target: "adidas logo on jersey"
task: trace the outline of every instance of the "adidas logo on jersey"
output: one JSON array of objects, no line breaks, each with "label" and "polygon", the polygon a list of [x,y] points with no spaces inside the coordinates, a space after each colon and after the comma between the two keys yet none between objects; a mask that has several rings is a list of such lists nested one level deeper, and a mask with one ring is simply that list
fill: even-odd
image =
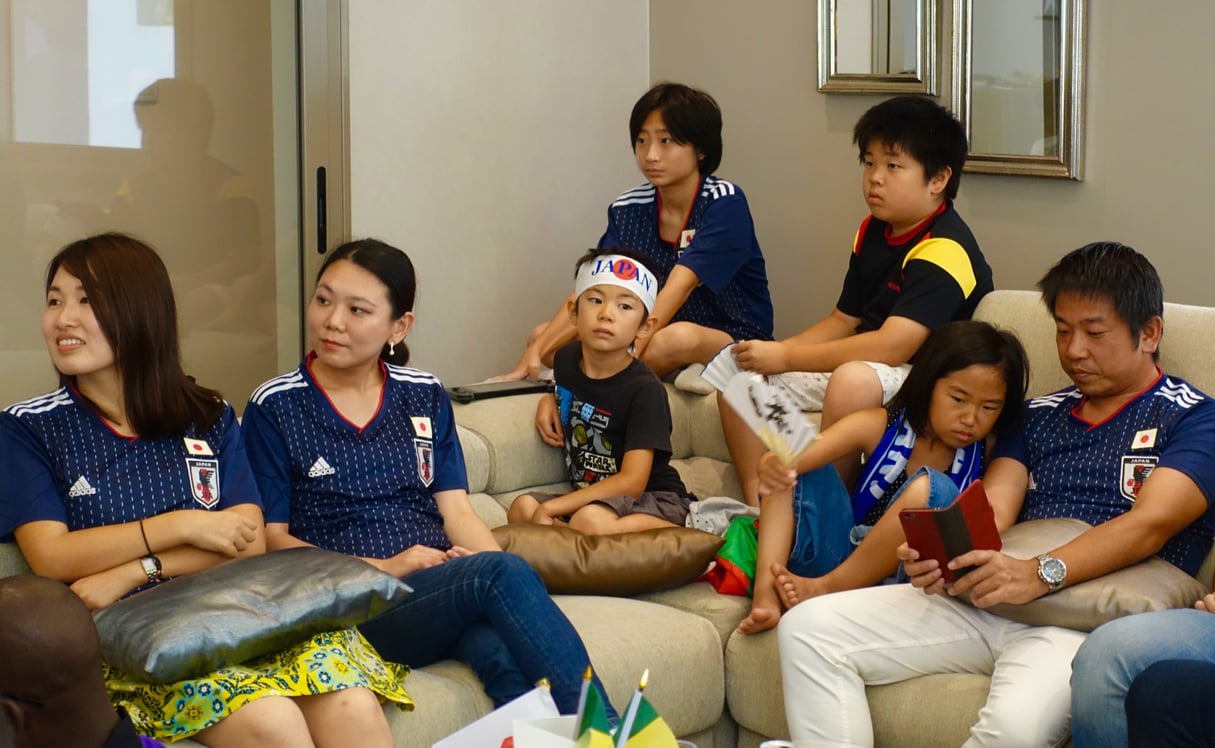
[{"label": "adidas logo on jersey", "polygon": [[324,458],[318,456],[318,458],[309,469],[308,473],[308,477],[315,478],[331,475],[336,473],[336,469],[329,465]]},{"label": "adidas logo on jersey", "polygon": [[82,474],[71,487],[68,492],[69,498],[77,498],[89,495],[93,495],[98,492],[94,489]]}]

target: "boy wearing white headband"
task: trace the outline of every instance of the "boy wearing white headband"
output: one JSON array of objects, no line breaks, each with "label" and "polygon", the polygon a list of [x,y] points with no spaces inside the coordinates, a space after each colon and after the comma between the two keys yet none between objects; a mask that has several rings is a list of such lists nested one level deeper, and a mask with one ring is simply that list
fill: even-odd
[{"label": "boy wearing white headband", "polygon": [[555,394],[541,398],[535,420],[542,440],[551,446],[564,448],[573,492],[562,496],[536,492],[517,496],[508,513],[508,521],[566,525],[585,534],[613,534],[654,528],[684,525],[690,503],[695,500],[671,465],[671,416],[665,388],[655,374],[631,352],[636,341],[644,340],[655,330],[654,306],[659,283],[637,254],[628,250],[608,248],[590,251],[577,262],[574,298],[566,305],[578,337],[554,353]]}]

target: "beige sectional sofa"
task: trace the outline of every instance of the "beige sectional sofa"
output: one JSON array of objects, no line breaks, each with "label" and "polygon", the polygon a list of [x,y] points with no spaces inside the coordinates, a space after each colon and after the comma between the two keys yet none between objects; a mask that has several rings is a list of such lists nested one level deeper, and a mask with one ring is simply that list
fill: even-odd
[{"label": "beige sectional sofa", "polygon": [[[766,739],[787,736],[775,632],[745,637],[732,632],[749,607],[749,599],[716,594],[706,583],[694,583],[629,599],[581,595],[556,597],[582,636],[613,702],[623,707],[644,668],[652,671],[647,695],[677,734],[705,748],[753,748]],[[525,489],[548,488],[563,490],[564,463],[560,451],[543,445],[533,430],[536,396],[516,396],[456,406],[456,416],[468,466],[470,487],[477,511],[493,526],[504,523],[509,502]],[[983,675],[942,675],[868,689],[878,745],[913,748],[961,745],[984,700],[989,681]],[[405,682],[418,707],[411,714],[388,709],[398,747],[425,747],[492,708],[473,673],[457,662],[444,662],[414,671]],[[674,424],[674,461],[691,490],[702,496],[740,494],[720,430],[714,397],[669,388]],[[975,316],[1019,332],[1032,361],[1031,394],[1040,394],[1068,384],[1058,366],[1053,343],[1053,325],[1034,292],[997,291],[984,300]],[[1185,378],[1206,392],[1215,392],[1215,356],[1206,337],[1215,326],[1215,309],[1168,305],[1161,363],[1166,372]],[[13,547],[0,547],[0,576],[27,570]],[[1211,558],[1200,573],[1210,580]]]}]

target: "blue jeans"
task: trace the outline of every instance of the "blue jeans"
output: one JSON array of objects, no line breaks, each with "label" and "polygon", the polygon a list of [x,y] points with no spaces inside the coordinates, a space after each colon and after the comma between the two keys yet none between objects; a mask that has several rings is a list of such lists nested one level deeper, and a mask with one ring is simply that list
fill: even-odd
[{"label": "blue jeans", "polygon": [[1074,748],[1099,748],[1128,745],[1126,698],[1133,682],[1148,667],[1162,660],[1190,660],[1205,663],[1215,663],[1215,615],[1195,609],[1178,609],[1127,616],[1103,625],[1090,634],[1078,651],[1072,663],[1072,727]]},{"label": "blue jeans", "polygon": [[[855,526],[850,496],[834,467],[827,466],[799,475],[793,494],[795,536],[787,568],[799,576],[816,577],[823,576],[840,565],[861,541],[869,528],[865,526]],[[892,505],[918,476],[927,474],[930,482],[928,506],[933,508],[947,506],[961,492],[946,474],[927,468],[921,468],[900,487],[891,500]]]},{"label": "blue jeans", "polygon": [[[576,713],[583,673],[590,661],[580,637],[547,592],[540,578],[523,559],[505,552],[484,552],[452,560],[410,575],[404,579],[415,591],[402,605],[358,627],[385,659],[419,668],[445,658],[458,658],[474,670],[495,705],[500,705],[532,689],[541,678],[549,679],[554,700],[563,715]],[[612,721],[617,717],[609,702],[606,706]],[[596,675],[595,683],[606,697],[606,692]]]},{"label": "blue jeans", "polygon": [[1126,702],[1129,748],[1166,748],[1201,747],[1215,745],[1215,678],[1215,663],[1189,660],[1163,660],[1146,668],[1132,683]]}]

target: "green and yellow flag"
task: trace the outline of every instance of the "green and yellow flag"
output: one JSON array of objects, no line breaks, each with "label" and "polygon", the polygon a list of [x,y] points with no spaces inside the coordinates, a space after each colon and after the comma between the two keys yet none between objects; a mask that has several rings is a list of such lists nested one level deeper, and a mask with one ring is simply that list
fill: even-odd
[{"label": "green and yellow flag", "polygon": [[630,725],[622,723],[622,730],[627,726],[629,730],[626,740],[622,743],[617,743],[628,748],[675,748],[677,744],[676,737],[670,728],[654,709],[647,699],[642,696],[636,710],[635,715]]},{"label": "green and yellow flag", "polygon": [[613,748],[613,744],[608,720],[603,700],[598,688],[590,684],[586,690],[584,702],[579,711],[580,717],[577,733],[577,748]]}]

